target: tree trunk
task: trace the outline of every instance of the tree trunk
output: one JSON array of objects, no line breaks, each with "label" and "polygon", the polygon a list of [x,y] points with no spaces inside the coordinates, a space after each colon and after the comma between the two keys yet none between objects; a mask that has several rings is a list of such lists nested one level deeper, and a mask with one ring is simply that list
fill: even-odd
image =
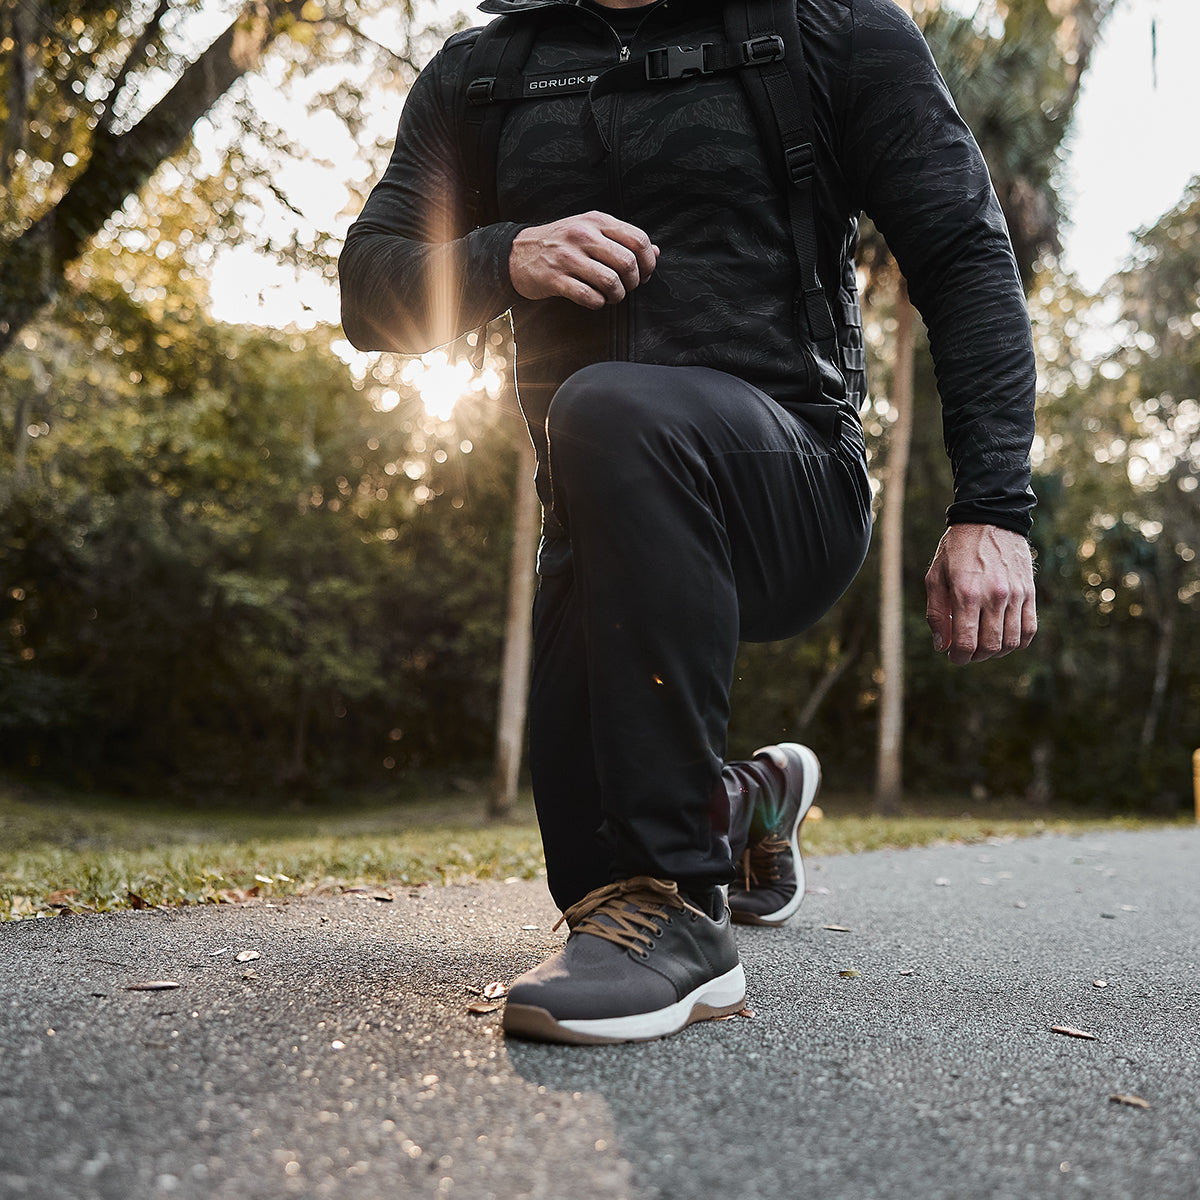
[{"label": "tree trunk", "polygon": [[494,818],[504,817],[510,812],[515,800],[524,742],[531,658],[531,611],[535,578],[534,565],[540,514],[540,507],[534,484],[535,454],[527,437],[519,436],[517,477],[507,613],[497,724],[493,783],[489,801],[489,815]]},{"label": "tree trunk", "polygon": [[899,413],[890,433],[887,466],[882,492],[881,530],[880,635],[880,697],[875,806],[877,812],[887,814],[898,813],[902,794],[903,706],[904,691],[903,582],[903,526],[905,487],[912,431],[915,311],[908,297],[906,283],[901,279],[897,288],[895,350],[891,400]]},{"label": "tree trunk", "polygon": [[1176,610],[1170,601],[1175,597],[1164,589],[1166,596],[1162,605],[1162,617],[1158,624],[1158,643],[1151,696],[1145,714],[1140,736],[1140,750],[1144,756],[1154,743],[1161,714],[1166,695],[1175,637],[1176,621]]},{"label": "tree trunk", "polygon": [[837,645],[832,648],[831,660],[809,694],[795,722],[797,729],[802,731],[814,720],[823,702],[834,686],[857,657],[861,646],[862,639],[861,630],[856,628],[847,647]]},{"label": "tree trunk", "polygon": [[195,124],[240,77],[260,63],[263,52],[277,34],[286,18],[297,18],[304,0],[252,0],[226,29],[181,75],[167,95],[132,128],[119,134],[103,123],[94,134],[88,164],[55,206],[43,214],[3,250],[0,260],[0,356],[54,294],[66,266],[77,258],[115,210],[143,188],[159,165],[182,147]]}]

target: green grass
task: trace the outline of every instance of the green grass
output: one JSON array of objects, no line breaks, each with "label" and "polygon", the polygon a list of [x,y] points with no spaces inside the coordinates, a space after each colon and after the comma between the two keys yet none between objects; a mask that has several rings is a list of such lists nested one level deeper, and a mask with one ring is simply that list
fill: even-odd
[{"label": "green grass", "polygon": [[[480,796],[459,794],[421,801],[360,798],[349,804],[288,811],[250,811],[229,806],[187,807],[21,788],[0,781],[0,920],[154,905],[213,904],[261,897],[340,892],[352,888],[402,887],[472,878],[533,878],[545,872],[530,799],[524,797],[508,821],[489,822]],[[1008,810],[985,816],[969,815],[955,803],[927,801],[896,817],[876,817],[862,798],[824,797],[826,817],[805,823],[805,850],[823,855],[954,842],[973,843],[1031,835],[1149,827],[1168,823],[1125,817],[1102,818]]]}]

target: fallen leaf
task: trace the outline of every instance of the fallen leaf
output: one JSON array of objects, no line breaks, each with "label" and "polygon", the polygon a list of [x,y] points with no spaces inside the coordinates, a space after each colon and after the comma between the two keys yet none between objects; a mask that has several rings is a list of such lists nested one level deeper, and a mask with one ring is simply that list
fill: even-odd
[{"label": "fallen leaf", "polygon": [[1121,1093],[1117,1093],[1109,1096],[1109,1101],[1132,1107],[1147,1109],[1153,1107],[1150,1103],[1141,1097],[1133,1094]]},{"label": "fallen leaf", "polygon": [[494,981],[483,988],[482,994],[484,998],[492,1000],[503,998],[507,993],[507,985],[501,981]]},{"label": "fallen leaf", "polygon": [[153,904],[147,901],[141,896],[130,890],[126,894],[131,907],[136,910],[154,908]]},{"label": "fallen leaf", "polygon": [[491,1000],[477,999],[469,1002],[466,1006],[466,1011],[474,1015],[481,1015],[494,1012],[500,1009],[502,1006],[500,1002],[496,1000]]},{"label": "fallen leaf", "polygon": [[829,924],[823,926],[823,929],[830,931],[841,932],[850,932],[854,931],[849,927],[843,926],[841,925]]},{"label": "fallen leaf", "polygon": [[1098,1040],[1098,1035],[1069,1026],[1056,1026],[1050,1027],[1050,1031],[1063,1035],[1074,1038],[1090,1040]]},{"label": "fallen leaf", "polygon": [[164,980],[152,980],[135,983],[126,986],[125,990],[140,991],[160,991],[177,989],[181,986],[180,982]]},{"label": "fallen leaf", "polygon": [[238,953],[235,957],[235,961],[242,963],[253,961],[260,958],[260,952],[253,950],[245,950]]},{"label": "fallen leaf", "polygon": [[860,977],[861,973],[858,969],[851,968],[850,969],[846,969],[839,972],[840,977],[847,978],[856,978]]}]

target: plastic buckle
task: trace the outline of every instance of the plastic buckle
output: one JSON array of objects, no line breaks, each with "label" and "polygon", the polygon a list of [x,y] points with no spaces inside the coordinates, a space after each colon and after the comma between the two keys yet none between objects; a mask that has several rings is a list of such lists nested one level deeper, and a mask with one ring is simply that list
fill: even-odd
[{"label": "plastic buckle", "polygon": [[742,42],[743,61],[747,65],[760,65],[783,60],[785,56],[785,43],[780,35],[759,35]]},{"label": "plastic buckle", "polygon": [[491,77],[480,77],[473,80],[466,89],[466,97],[469,104],[476,105],[483,105],[491,102],[497,77]]},{"label": "plastic buckle", "polygon": [[645,73],[648,81],[655,82],[678,80],[699,74],[711,74],[711,68],[706,64],[707,53],[711,48],[712,43],[704,43],[695,48],[675,46],[660,47],[648,52],[645,58]]},{"label": "plastic buckle", "polygon": [[796,185],[809,181],[812,177],[815,158],[814,150],[811,143],[806,142],[797,146],[787,148],[785,152],[785,160],[791,182]]}]

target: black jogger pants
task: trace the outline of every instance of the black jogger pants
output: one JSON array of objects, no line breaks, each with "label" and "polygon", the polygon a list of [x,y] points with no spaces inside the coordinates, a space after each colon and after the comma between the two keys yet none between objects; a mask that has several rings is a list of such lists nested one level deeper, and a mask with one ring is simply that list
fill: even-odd
[{"label": "black jogger pants", "polygon": [[612,362],[581,369],[559,388],[546,419],[551,496],[534,611],[534,658],[530,705],[530,760],[536,806],[544,843],[550,891],[562,909],[607,882],[642,874],[676,880],[685,891],[729,882],[746,837],[759,764],[724,764],[730,690],[738,641],[783,639],[810,626],[837,601],[863,562],[870,534],[870,493],[860,428],[852,419],[830,440],[756,388],[730,375],[703,367],[670,367]]}]

